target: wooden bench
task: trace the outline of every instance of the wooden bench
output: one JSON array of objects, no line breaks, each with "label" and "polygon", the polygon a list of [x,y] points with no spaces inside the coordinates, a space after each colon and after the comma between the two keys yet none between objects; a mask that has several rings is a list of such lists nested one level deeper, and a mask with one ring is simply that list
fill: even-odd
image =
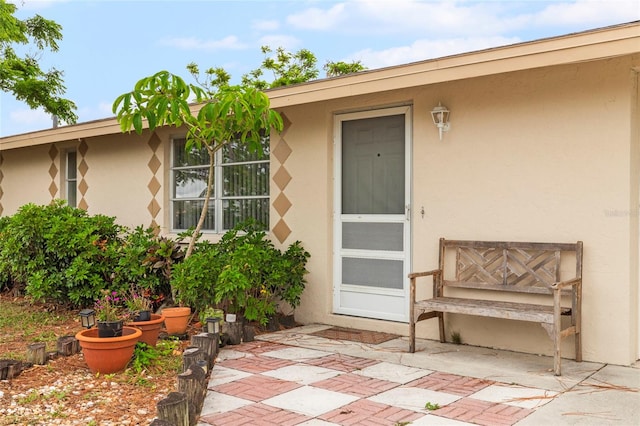
[{"label": "wooden bench", "polygon": [[[439,244],[439,267],[433,271],[410,273],[410,352],[415,352],[415,331],[416,323],[425,319],[437,317],[439,321],[440,342],[445,342],[444,313],[463,314],[535,322],[540,323],[552,339],[554,347],[554,375],[561,375],[561,339],[571,335],[575,335],[575,360],[581,362],[581,304],[583,242],[566,243],[498,242],[448,240],[441,238]],[[537,296],[535,304],[529,300],[522,302],[491,300],[491,296],[494,292],[520,293],[551,296]],[[416,279],[429,276],[433,279],[433,298],[416,301]],[[561,280],[561,266],[565,266],[563,273],[570,266],[572,275],[575,258],[575,277]],[[570,325],[562,329],[561,316],[570,316]],[[465,297],[470,290],[474,298]]]}]

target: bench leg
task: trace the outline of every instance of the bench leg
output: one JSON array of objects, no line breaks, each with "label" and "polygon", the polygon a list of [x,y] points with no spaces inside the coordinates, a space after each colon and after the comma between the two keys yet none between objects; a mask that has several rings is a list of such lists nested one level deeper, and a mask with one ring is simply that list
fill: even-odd
[{"label": "bench leg", "polygon": [[410,320],[410,331],[409,342],[410,346],[409,347],[409,352],[414,354],[415,350],[415,345],[416,335],[415,337],[416,324],[414,319],[413,316]]},{"label": "bench leg", "polygon": [[554,344],[554,373],[557,377],[561,375],[561,344],[562,340],[561,327],[561,314],[560,295],[560,291],[554,291],[554,321],[553,328],[552,337]]},{"label": "bench leg", "polygon": [[446,341],[445,335],[444,320],[444,313],[442,312],[438,312],[437,315],[438,316],[439,328],[440,342],[445,343]]}]

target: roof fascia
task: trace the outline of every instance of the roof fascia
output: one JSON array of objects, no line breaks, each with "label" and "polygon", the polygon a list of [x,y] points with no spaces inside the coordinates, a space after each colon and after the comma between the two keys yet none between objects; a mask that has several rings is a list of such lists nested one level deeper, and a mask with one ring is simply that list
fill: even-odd
[{"label": "roof fascia", "polygon": [[394,90],[503,73],[543,67],[591,61],[640,52],[640,23],[629,24],[565,36],[457,55],[345,76],[274,89],[267,92],[271,100],[271,107],[276,108],[353,96],[364,95],[378,92],[382,89],[380,83],[384,80],[384,90]]}]

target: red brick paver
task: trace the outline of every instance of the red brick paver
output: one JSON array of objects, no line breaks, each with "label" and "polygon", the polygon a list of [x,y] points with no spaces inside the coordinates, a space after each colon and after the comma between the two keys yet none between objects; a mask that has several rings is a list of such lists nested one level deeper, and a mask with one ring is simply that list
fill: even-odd
[{"label": "red brick paver", "polygon": [[254,375],[249,377],[213,387],[210,390],[256,402],[264,400],[290,391],[300,387],[301,385],[297,383],[278,379],[260,375]]},{"label": "red brick paver", "polygon": [[375,425],[392,425],[404,422],[410,422],[424,416],[423,414],[363,399],[362,399],[325,414],[318,418],[326,421],[343,425],[358,425],[362,426]]},{"label": "red brick paver", "polygon": [[266,405],[260,403],[256,403],[229,412],[210,415],[201,417],[198,421],[212,425],[237,426],[249,425],[254,426],[291,426],[299,424],[311,419],[310,417]]},{"label": "red brick paver", "polygon": [[345,372],[351,372],[365,368],[379,363],[379,361],[339,354],[332,354],[324,357],[309,359],[302,361],[306,364],[317,366]]},{"label": "red brick paver", "polygon": [[254,356],[249,356],[241,358],[225,360],[219,363],[220,366],[252,373],[261,373],[296,364],[295,362],[284,359],[270,357],[259,355]]},{"label": "red brick paver", "polygon": [[439,372],[435,372],[421,378],[406,384],[409,387],[415,387],[448,393],[460,396],[468,396],[490,385],[495,383],[489,380],[485,380]]},{"label": "red brick paver", "polygon": [[432,414],[460,421],[489,426],[510,426],[533,412],[532,410],[508,405],[478,400],[471,398],[463,398],[446,406],[432,412]]},{"label": "red brick paver", "polygon": [[400,385],[397,383],[367,377],[355,374],[348,374],[348,373],[318,382],[313,383],[313,386],[324,389],[365,398],[391,389]]}]

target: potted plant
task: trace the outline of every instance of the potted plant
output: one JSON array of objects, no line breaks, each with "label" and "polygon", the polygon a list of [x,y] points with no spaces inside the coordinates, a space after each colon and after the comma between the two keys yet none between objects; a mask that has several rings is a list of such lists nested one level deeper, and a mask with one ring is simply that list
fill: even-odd
[{"label": "potted plant", "polygon": [[79,332],[75,336],[79,343],[86,363],[90,370],[94,373],[109,374],[124,370],[131,359],[133,355],[135,347],[143,332],[137,328],[128,326],[124,326],[120,336],[116,337],[99,337],[97,328],[86,329]]},{"label": "potted plant", "polygon": [[183,306],[176,306],[174,307],[166,307],[162,309],[161,313],[164,317],[164,323],[166,331],[169,335],[181,335],[185,334],[188,326],[192,308]]},{"label": "potted plant", "polygon": [[125,301],[125,304],[133,321],[136,322],[149,321],[151,317],[152,304],[150,300],[138,292],[136,291],[132,291]]},{"label": "potted plant", "polygon": [[112,291],[104,290],[102,297],[95,302],[94,307],[96,317],[98,333],[98,337],[117,337],[122,336],[124,319],[126,315],[124,311],[123,304],[124,299],[120,297],[116,291]]},{"label": "potted plant", "polygon": [[160,331],[164,323],[165,316],[152,313],[152,301],[139,292],[132,291],[125,303],[129,312],[130,321],[127,325],[141,330],[142,334],[138,340],[151,346],[156,346]]}]

